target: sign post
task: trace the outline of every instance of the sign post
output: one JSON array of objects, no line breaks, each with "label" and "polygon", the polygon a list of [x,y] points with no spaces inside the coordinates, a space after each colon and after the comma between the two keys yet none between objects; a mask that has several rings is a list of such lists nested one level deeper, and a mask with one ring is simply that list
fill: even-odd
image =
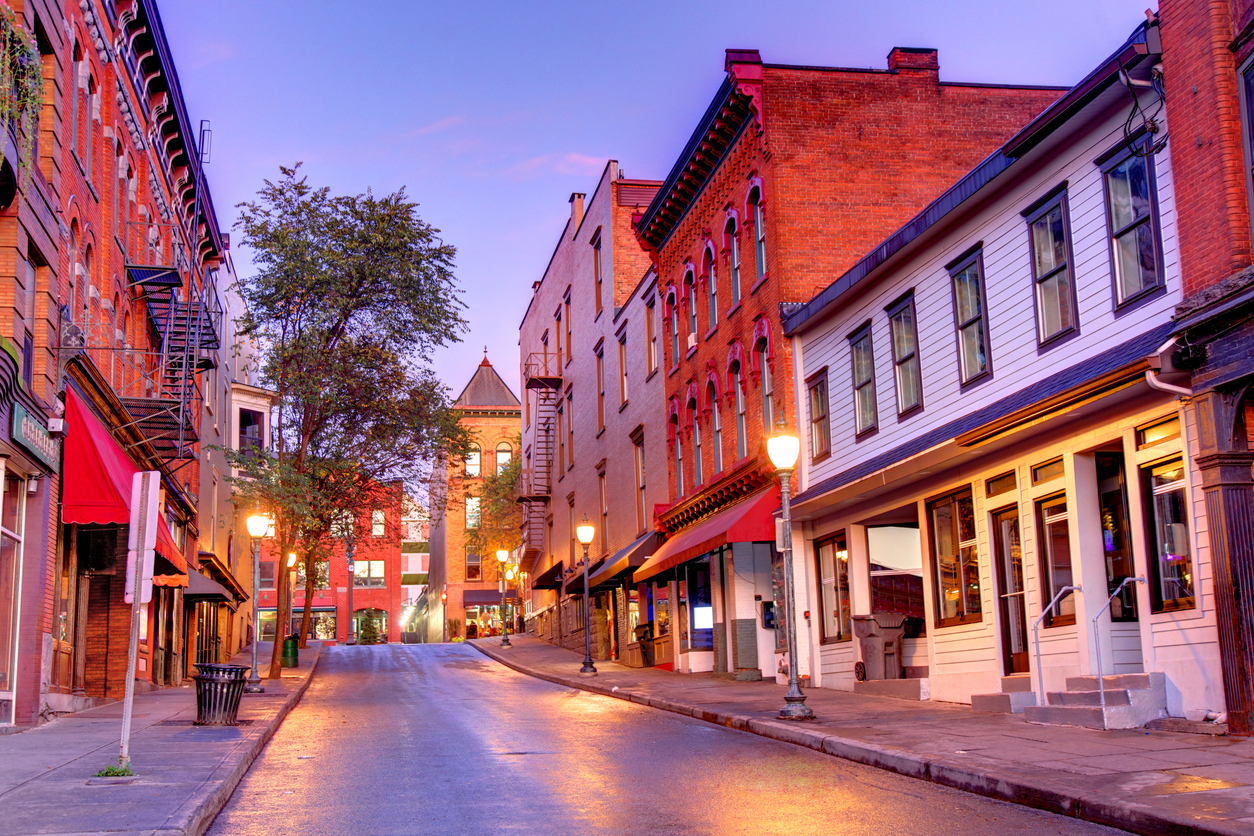
[{"label": "sign post", "polygon": [[140,622],[144,612],[143,605],[151,601],[156,537],[158,522],[160,487],[160,475],[158,471],[136,472],[132,481],[131,511],[128,539],[127,578],[125,600],[133,605],[128,650],[128,663],[125,687],[119,765],[124,768],[130,767],[129,745],[133,708]]}]

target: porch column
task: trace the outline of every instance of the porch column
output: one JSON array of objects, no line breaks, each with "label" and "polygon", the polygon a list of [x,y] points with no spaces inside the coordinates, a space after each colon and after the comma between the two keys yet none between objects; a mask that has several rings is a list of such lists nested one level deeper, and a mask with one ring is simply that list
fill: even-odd
[{"label": "porch column", "polygon": [[75,632],[73,643],[72,695],[80,696],[86,695],[85,683],[87,636],[88,602],[90,593],[91,573],[81,573],[77,579],[77,590],[76,611],[74,624]]}]

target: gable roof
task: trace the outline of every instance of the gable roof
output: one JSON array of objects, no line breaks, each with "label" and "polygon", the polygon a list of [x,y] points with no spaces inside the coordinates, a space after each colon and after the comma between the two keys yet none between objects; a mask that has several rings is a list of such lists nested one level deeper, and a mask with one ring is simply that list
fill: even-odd
[{"label": "gable roof", "polygon": [[520,407],[519,400],[485,357],[453,405],[459,407],[499,407],[516,409]]}]

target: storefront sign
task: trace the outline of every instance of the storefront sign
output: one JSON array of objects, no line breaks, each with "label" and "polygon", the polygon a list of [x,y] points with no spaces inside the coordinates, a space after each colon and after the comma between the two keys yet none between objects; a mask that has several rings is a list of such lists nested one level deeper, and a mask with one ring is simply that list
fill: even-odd
[{"label": "storefront sign", "polygon": [[19,444],[53,472],[57,472],[59,461],[59,442],[50,436],[46,427],[20,404],[15,402],[12,409],[12,426],[11,431],[13,440]]}]

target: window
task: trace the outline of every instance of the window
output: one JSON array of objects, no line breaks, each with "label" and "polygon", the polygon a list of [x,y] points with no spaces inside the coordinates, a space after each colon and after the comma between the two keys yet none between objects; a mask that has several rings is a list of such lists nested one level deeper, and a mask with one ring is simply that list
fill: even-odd
[{"label": "window", "polygon": [[354,588],[378,588],[386,586],[385,571],[385,562],[381,560],[366,560],[356,559],[353,564],[354,580],[353,584]]},{"label": "window", "polygon": [[972,494],[968,490],[929,503],[937,604],[937,627],[981,621],[981,606],[978,556]]},{"label": "window", "polygon": [[1149,506],[1146,517],[1150,527],[1149,540],[1151,549],[1152,595],[1154,612],[1160,612],[1193,608],[1195,603],[1185,483],[1184,463],[1180,460],[1145,468],[1146,496]]},{"label": "window", "polygon": [[728,220],[725,231],[729,253],[729,263],[731,290],[731,303],[734,308],[741,300],[741,272],[738,233],[735,218],[733,218]]},{"label": "window", "polygon": [[465,528],[470,529],[478,528],[480,524],[480,498],[476,496],[465,497]]},{"label": "window", "polygon": [[1017,483],[1015,471],[1010,472],[987,480],[986,485],[986,496],[990,498],[1004,494],[1015,490]]},{"label": "window", "polygon": [[[324,590],[330,588],[329,560],[315,560],[314,565],[313,579],[315,588]],[[297,588],[305,588],[307,581],[304,560],[298,560],[296,566]]]},{"label": "window", "polygon": [[565,473],[566,465],[566,436],[563,430],[564,420],[564,409],[558,408],[556,415],[556,433],[558,440],[558,459],[557,459],[559,474]]},{"label": "window", "polygon": [[746,411],[742,369],[740,363],[736,362],[732,365],[733,394],[736,419],[736,431],[737,459],[743,459],[747,454],[747,440]]},{"label": "window", "polygon": [[982,254],[978,249],[974,254],[965,258],[951,268],[954,311],[958,346],[960,381],[965,385],[983,377],[991,371],[987,344],[987,332],[985,308],[983,295]]},{"label": "window", "polygon": [[766,234],[761,192],[760,188],[754,188],[749,198],[752,209],[754,229],[756,273],[758,282],[766,276]]},{"label": "window", "polygon": [[699,408],[695,400],[690,402],[688,408],[690,412],[693,442],[693,455],[694,485],[699,486],[703,483],[702,464],[703,453],[702,446],[702,440],[699,422]]},{"label": "window", "polygon": [[633,438],[636,490],[636,503],[637,531],[644,531],[648,521],[646,515],[646,484],[645,453],[643,437],[643,432]]},{"label": "window", "polygon": [[810,432],[810,450],[812,460],[818,460],[830,455],[830,430],[828,418],[828,397],[826,368],[807,382],[808,396],[808,409]]},{"label": "window", "polygon": [[267,590],[275,589],[276,565],[274,562],[266,562],[264,561],[259,563],[260,577],[260,588]]},{"label": "window", "polygon": [[707,280],[708,294],[708,327],[712,330],[718,325],[718,309],[716,263],[716,258],[712,249],[706,249],[704,272]]},{"label": "window", "polygon": [[593,251],[593,259],[595,298],[595,312],[598,316],[603,308],[603,280],[601,239],[599,230],[592,243]]},{"label": "window", "polygon": [[707,400],[711,413],[713,472],[718,473],[722,471],[721,451],[722,447],[721,420],[720,411],[714,386],[711,382],[707,387]]},{"label": "window", "polygon": [[500,474],[508,468],[512,462],[513,454],[512,446],[506,442],[499,442],[496,448],[496,473]]},{"label": "window", "polygon": [[239,452],[252,456],[263,454],[265,447],[263,436],[263,414],[259,411],[240,408],[238,415]]},{"label": "window", "polygon": [[1122,153],[1103,163],[1105,192],[1111,248],[1116,307],[1139,298],[1160,288],[1163,281],[1155,199],[1155,189],[1152,157],[1147,155],[1149,146],[1147,141],[1135,149],[1124,148]]},{"label": "window", "polygon": [[675,483],[675,498],[683,497],[683,459],[682,440],[679,428],[677,417],[673,417],[671,423],[671,427],[673,435],[674,453]]},{"label": "window", "polygon": [[604,401],[605,397],[604,372],[604,365],[603,350],[598,350],[595,359],[596,384],[597,388],[597,422],[598,430],[604,429],[605,425],[604,418]]},{"label": "window", "polygon": [[697,332],[697,311],[695,281],[694,275],[691,272],[686,275],[685,280],[687,297],[689,312],[689,334],[694,337]]},{"label": "window", "polygon": [[[1060,590],[1073,584],[1073,579],[1067,507],[1065,497],[1059,496],[1036,503],[1042,565],[1042,607],[1047,607]],[[1068,591],[1047,614],[1044,622],[1047,627],[1075,624],[1075,600],[1073,591]]]},{"label": "window", "polygon": [[628,384],[627,361],[626,340],[624,336],[618,343],[619,385],[620,393],[620,407],[628,402]]},{"label": "window", "polygon": [[555,351],[555,358],[560,368],[563,355],[563,320],[560,307],[555,316],[554,333],[556,342]]},{"label": "window", "polygon": [[1070,247],[1066,208],[1066,198],[1064,192],[1028,216],[1035,294],[1038,342],[1044,346],[1077,330],[1075,293],[1070,258]]},{"label": "window", "polygon": [[1062,458],[1058,458],[1039,465],[1033,466],[1032,471],[1032,485],[1036,485],[1062,478],[1066,472]]},{"label": "window", "polygon": [[571,330],[572,326],[570,289],[568,287],[563,303],[563,316],[565,344],[565,358],[566,362],[570,361],[572,357],[572,343]]},{"label": "window", "polygon": [[821,640],[823,644],[850,641],[852,637],[850,626],[850,590],[848,568],[848,553],[844,531],[832,538],[816,544],[816,552],[821,599],[822,599]]},{"label": "window", "polygon": [[375,537],[382,537],[386,535],[386,519],[385,512],[381,509],[374,509],[371,513],[371,534]]},{"label": "window", "polygon": [[679,352],[679,333],[677,299],[673,292],[669,297],[668,302],[670,309],[670,328],[672,360],[671,365],[673,367],[677,366],[680,355]]},{"label": "window", "polygon": [[333,516],[330,528],[330,533],[333,538],[345,539],[354,535],[354,521],[351,512],[347,511],[339,511]]},{"label": "window", "polygon": [[761,372],[762,416],[763,426],[769,435],[775,425],[775,417],[773,401],[773,381],[768,354],[768,345],[764,339],[758,343],[757,354],[757,362]]},{"label": "window", "polygon": [[566,414],[567,418],[566,426],[567,434],[566,438],[567,446],[567,468],[573,467],[574,463],[574,424],[573,401],[573,393],[569,392],[567,394]]},{"label": "window", "polygon": [[464,461],[464,472],[467,477],[478,477],[481,473],[481,452],[480,447],[476,444],[471,444]]},{"label": "window", "polygon": [[465,579],[469,581],[472,580],[483,580],[482,567],[482,560],[479,554],[467,552],[465,556]]},{"label": "window", "polygon": [[1136,430],[1136,439],[1137,449],[1142,449],[1179,438],[1181,434],[1179,416],[1173,417]]},{"label": "window", "polygon": [[917,345],[917,335],[913,294],[889,308],[890,328],[898,411],[900,417],[922,407],[921,377]]},{"label": "window", "polygon": [[858,435],[874,430],[877,426],[877,409],[874,374],[873,347],[869,323],[851,338],[851,354],[852,376],[855,406],[855,428]]},{"label": "window", "polygon": [[658,368],[659,362],[658,354],[657,331],[655,319],[656,315],[655,305],[651,300],[647,307],[645,313],[646,341],[646,362],[647,370],[646,374],[650,375]]},{"label": "window", "polygon": [[608,518],[609,512],[606,488],[606,474],[603,469],[598,475],[598,485],[600,512],[600,522],[599,535],[602,554],[609,554],[608,533]]},{"label": "window", "polygon": [[87,105],[85,115],[85,151],[83,160],[85,172],[85,178],[89,184],[94,184],[92,159],[94,155],[93,143],[94,139],[95,124],[99,118],[99,101],[95,79],[89,76],[88,82]]}]

